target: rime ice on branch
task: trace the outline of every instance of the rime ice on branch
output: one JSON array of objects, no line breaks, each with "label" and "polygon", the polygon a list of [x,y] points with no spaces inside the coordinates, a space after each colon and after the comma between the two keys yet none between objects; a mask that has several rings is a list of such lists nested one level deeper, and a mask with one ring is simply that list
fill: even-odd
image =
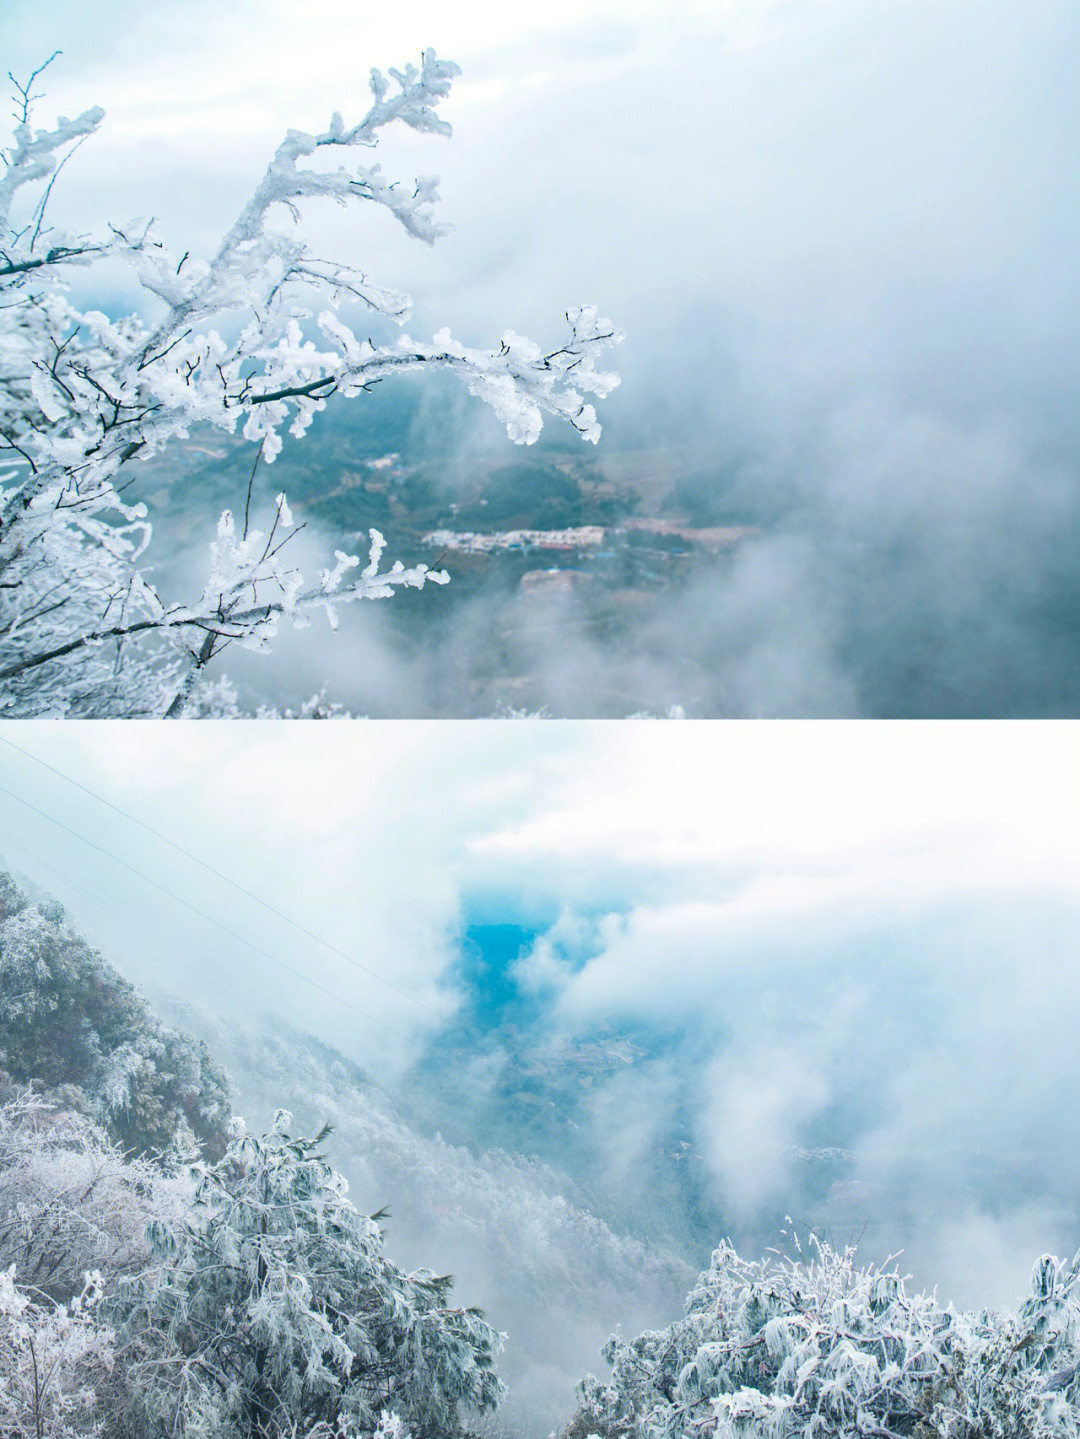
[{"label": "rime ice on branch", "polygon": [[[619,378],[598,366],[602,350],[622,338],[591,306],[566,311],[567,335],[548,351],[508,330],[492,350],[469,348],[442,330],[428,343],[403,335],[391,346],[360,339],[335,310],[348,303],[403,323],[410,302],[349,266],[315,258],[294,230],[272,223],[314,197],[382,205],[412,236],[431,244],[445,229],[434,220],[438,180],[427,176],[404,188],[355,156],[377,144],[381,129],[397,120],[417,131],[450,135],[450,126],[436,114],[458,69],[427,50],[419,67],[371,73],[372,106],[360,122],[349,127],[337,113],[321,135],[290,130],[238,218],[210,260],[169,252],[144,220],[111,226],[98,238],[58,231],[45,224],[49,194],[65,160],[102,122],[96,107],[47,131],[31,125],[34,76],[16,88],[16,124],[0,184],[0,452],[11,466],[0,474],[0,715],[181,714],[209,661],[230,643],[266,650],[283,615],[296,622],[321,607],[333,623],[336,605],[448,578],[421,565],[379,570],[383,540],[374,530],[368,566],[342,551],[312,585],[281,556],[290,523],[283,493],[261,533],[226,512],[219,521],[208,585],[195,604],[164,601],[139,567],[151,536],[145,506],[126,500],[132,459],[150,457],[200,423],[243,434],[268,464],[281,452],[283,428],[300,438],[330,395],[357,396],[391,373],[436,367],[448,368],[497,412],[515,443],[534,443],[546,414],[563,418],[594,444],[601,433],[589,396],[605,397]],[[138,314],[116,320],[69,303],[64,281],[73,265],[92,265],[109,255],[129,262],[157,320]],[[28,216],[13,220],[15,202],[31,186],[43,187]],[[317,304],[317,339],[304,330]],[[315,168],[328,156],[343,157],[337,168]]]},{"label": "rime ice on branch", "polygon": [[664,1329],[610,1340],[603,1353],[614,1372],[606,1384],[589,1375],[578,1388],[578,1410],[561,1439],[884,1439],[1077,1439],[1080,1434],[1080,1254],[1065,1262],[1044,1255],[1035,1265],[1030,1295],[1015,1313],[998,1309],[967,1313],[940,1304],[936,1294],[911,1292],[894,1264],[858,1266],[853,1247],[839,1251],[812,1236],[808,1250],[794,1235],[795,1255],[748,1262],[724,1242],[687,1298],[685,1316]]}]

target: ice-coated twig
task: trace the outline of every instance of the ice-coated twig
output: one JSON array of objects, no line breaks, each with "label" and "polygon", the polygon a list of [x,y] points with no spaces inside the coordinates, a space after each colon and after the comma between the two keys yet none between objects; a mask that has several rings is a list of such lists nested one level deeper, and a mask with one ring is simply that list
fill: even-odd
[{"label": "ice-coated twig", "polygon": [[[622,337],[591,305],[566,311],[567,333],[548,350],[508,330],[491,349],[470,348],[442,329],[429,343],[403,336],[393,345],[358,337],[338,307],[359,307],[400,323],[409,315],[409,297],[375,283],[362,269],[315,255],[292,223],[311,199],[381,205],[413,237],[432,244],[446,229],[437,222],[438,180],[428,176],[400,186],[366,155],[396,121],[421,133],[451,134],[439,111],[458,68],[427,50],[418,65],[371,75],[372,104],[351,126],[336,112],[322,133],[288,130],[254,192],[211,257],[169,251],[146,218],[114,223],[98,236],[58,233],[43,225],[45,201],[63,159],[102,124],[99,108],[41,130],[32,123],[33,78],[17,88],[16,123],[0,181],[0,359],[7,382],[0,392],[0,459],[8,468],[0,493],[0,713],[176,713],[176,675],[200,670],[229,641],[265,650],[278,617],[321,607],[333,625],[341,602],[390,596],[400,586],[446,581],[423,566],[378,570],[378,555],[350,582],[345,576],[360,565],[341,552],[314,589],[226,515],[214,540],[212,578],[198,604],[164,604],[140,561],[150,534],[145,506],[132,498],[132,460],[150,458],[201,424],[244,436],[269,463],[281,453],[283,429],[301,438],[331,395],[357,397],[391,374],[445,367],[495,411],[516,443],[535,443],[546,415],[563,419],[594,444],[601,433],[592,399],[608,395],[619,378],[600,366],[601,352]],[[125,258],[148,300],[138,313],[120,318],[71,304],[64,283],[72,265],[94,264],[106,256]],[[46,188],[25,224],[12,221],[14,200],[34,183]],[[152,658],[143,640],[165,633],[184,640]],[[63,576],[63,594],[46,598],[46,574]],[[274,531],[287,531],[283,495],[277,504]]]}]

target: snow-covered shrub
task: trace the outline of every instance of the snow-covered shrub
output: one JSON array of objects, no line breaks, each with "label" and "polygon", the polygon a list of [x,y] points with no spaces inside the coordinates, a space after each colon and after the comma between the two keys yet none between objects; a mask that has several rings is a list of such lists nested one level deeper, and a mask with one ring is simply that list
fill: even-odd
[{"label": "snow-covered shrub", "polygon": [[316,1436],[410,1433],[413,1439],[449,1439],[467,1432],[470,1419],[494,1408],[502,1391],[492,1366],[501,1341],[478,1311],[449,1304],[450,1278],[422,1270],[406,1274],[384,1257],[378,1218],[361,1215],[346,1197],[346,1185],[317,1150],[326,1133],[312,1141],[289,1137],[290,1116],[282,1112],[273,1131],[259,1140],[237,1124],[235,1138],[219,1164],[200,1167],[193,1207],[182,1222],[152,1225],[150,1236],[156,1261],[146,1273],[122,1284],[109,1308],[126,1354],[131,1392],[129,1424],[144,1439],[167,1435]]},{"label": "snow-covered shrub", "polygon": [[186,1172],[169,1173],[160,1166],[125,1156],[87,1117],[57,1108],[29,1090],[20,1090],[0,1105],[0,1270],[15,1268],[22,1285],[63,1304],[81,1291],[87,1271],[99,1271],[108,1283],[118,1275],[142,1269],[150,1258],[145,1233],[148,1221],[180,1215],[191,1195]]},{"label": "snow-covered shrub", "polygon": [[845,1435],[885,1439],[1075,1439],[1080,1433],[1077,1374],[1080,1357],[1080,1255],[1067,1264],[1045,1256],[1035,1267],[1031,1296],[1017,1312],[962,1313],[940,1304],[934,1294],[909,1292],[898,1270],[856,1265],[853,1249],[838,1251],[814,1238],[808,1252],[750,1263],[724,1243],[688,1298],[684,1317],[663,1330],[645,1333],[630,1341],[612,1338],[603,1353],[614,1372],[605,1384],[589,1375],[579,1388],[579,1408],[565,1431],[566,1438],[632,1436],[653,1439],[839,1439]]},{"label": "snow-covered shrub", "polygon": [[57,1303],[18,1284],[16,1267],[0,1268],[0,1433],[9,1439],[87,1439],[101,1432],[100,1416],[107,1406],[114,1366],[113,1337],[108,1328],[100,1324],[97,1313],[101,1297],[101,1276],[87,1273],[81,1291],[66,1304]]},{"label": "snow-covered shrub", "polygon": [[[10,468],[0,475],[0,713],[99,716],[183,713],[210,660],[230,643],[265,651],[283,617],[299,625],[320,609],[334,626],[339,605],[448,579],[424,565],[381,567],[383,537],[373,529],[367,562],[341,549],[314,581],[306,580],[281,549],[295,529],[283,491],[260,522],[250,513],[251,489],[218,519],[204,592],[188,601],[167,601],[149,581],[143,556],[150,538],[146,506],[133,499],[131,462],[152,456],[200,424],[243,435],[268,464],[282,451],[281,428],[301,438],[330,395],[359,396],[388,375],[446,367],[498,414],[515,443],[535,442],[545,412],[564,419],[594,443],[600,432],[588,395],[604,396],[618,377],[596,367],[601,351],[620,337],[592,306],[567,310],[568,334],[546,350],[508,330],[490,351],[466,347],[442,329],[429,343],[402,335],[395,345],[358,337],[337,311],[342,304],[403,322],[410,303],[351,266],[318,259],[290,224],[302,202],[323,197],[345,206],[366,202],[386,208],[410,235],[431,244],[444,230],[434,219],[438,182],[429,176],[405,187],[387,180],[379,165],[357,162],[395,120],[417,131],[448,135],[451,127],[436,114],[458,69],[428,50],[418,67],[371,75],[372,106],[355,125],[334,114],[322,134],[288,130],[260,183],[212,257],[170,253],[143,220],[111,225],[103,236],[62,233],[44,222],[59,159],[96,131],[104,115],[97,107],[50,130],[34,128],[31,112],[33,77],[18,89],[16,124],[0,181],[0,447]],[[69,302],[71,266],[93,265],[108,256],[128,261],[144,294],[139,313],[119,318]],[[17,217],[14,208],[25,193],[35,198]],[[303,325],[317,309],[314,332]]]}]

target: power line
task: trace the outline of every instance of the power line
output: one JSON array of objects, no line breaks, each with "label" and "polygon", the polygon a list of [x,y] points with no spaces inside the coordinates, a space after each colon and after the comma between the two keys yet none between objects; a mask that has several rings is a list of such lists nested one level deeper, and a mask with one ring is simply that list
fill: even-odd
[{"label": "power line", "polygon": [[[136,924],[120,910],[104,902],[102,898],[44,859],[26,845],[22,839],[12,840],[10,836],[5,836],[4,841],[5,848],[12,848],[25,859],[29,859],[34,865],[50,873],[112,918],[144,943],[155,949],[175,966],[178,971],[182,971],[186,962]],[[239,996],[240,991],[231,975],[226,976],[234,995]]]},{"label": "power line", "polygon": [[434,1017],[441,1018],[436,1011],[408,991],[392,983],[301,923],[220,871],[186,848],[68,774],[0,734],[0,743],[30,759],[136,825],[267,910],[357,969],[408,1000]]},{"label": "power line", "polygon": [[127,862],[0,784],[0,792],[37,814],[97,852],[101,853],[183,906],[250,948],[262,957],[317,989],[329,997],[406,1042],[407,1037],[383,1021],[354,1004],[342,998],[315,980],[283,961],[168,888]]},{"label": "power line", "polygon": [[[21,838],[13,839],[9,835],[4,837],[5,848],[13,848],[19,853],[58,878],[101,910],[112,917],[141,940],[154,948],[180,969],[184,962],[156,938],[148,934],[124,913],[113,906],[105,903],[100,896],[92,892],[29,848]],[[437,1126],[431,1114],[421,1107],[416,1110],[433,1129]],[[232,976],[228,974],[228,980],[236,996],[240,995]],[[306,983],[315,983],[298,971],[291,971]],[[463,1051],[453,1050],[454,1054],[464,1059]],[[390,1030],[398,1037],[410,1042],[395,1030]],[[175,995],[176,999],[183,1001],[183,995]],[[301,1034],[301,1040],[306,1041],[308,1037]],[[338,1003],[347,1004],[344,1000],[337,999]],[[232,1098],[238,1098],[234,1092]]]}]

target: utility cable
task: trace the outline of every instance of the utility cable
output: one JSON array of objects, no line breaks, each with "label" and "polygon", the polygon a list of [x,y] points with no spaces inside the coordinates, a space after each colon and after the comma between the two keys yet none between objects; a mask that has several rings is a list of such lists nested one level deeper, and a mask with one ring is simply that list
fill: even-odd
[{"label": "utility cable", "polygon": [[332,991],[275,956],[140,870],[0,784],[0,792],[119,865],[252,950],[267,960],[316,988],[336,1002],[345,1006],[406,1042],[407,1037],[358,1006],[341,998]]},{"label": "utility cable", "polygon": [[139,827],[239,892],[352,966],[416,1005],[434,1018],[441,1018],[437,1011],[406,990],[392,983],[298,921],[220,871],[183,846],[58,768],[0,734],[0,742],[43,767]]},{"label": "utility cable", "polygon": [[[13,840],[10,835],[6,835],[3,842],[6,849],[13,849],[25,861],[30,861],[35,867],[46,871],[109,916],[144,944],[154,949],[173,965],[177,972],[181,972],[190,961],[186,961],[162,944],[160,940],[149,934],[116,907],[107,903],[97,894],[80,884],[64,871],[44,859],[20,839]],[[233,995],[239,999],[241,992],[233,976],[228,974],[225,978]],[[244,993],[250,1006],[250,992],[245,989]]]}]

